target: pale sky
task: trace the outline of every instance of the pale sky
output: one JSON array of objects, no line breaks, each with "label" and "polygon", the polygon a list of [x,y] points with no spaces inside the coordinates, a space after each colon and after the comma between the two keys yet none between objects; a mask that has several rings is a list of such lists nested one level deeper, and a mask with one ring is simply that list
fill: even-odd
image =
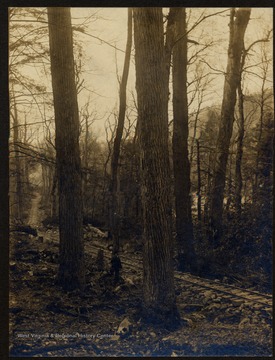
[{"label": "pale sky", "polygon": [[[119,77],[121,77],[124,58],[124,53],[116,50],[107,44],[87,35],[74,32],[74,36],[82,43],[84,57],[83,65],[85,84],[88,89],[97,93],[90,94],[90,110],[96,109],[100,119],[93,126],[100,136],[104,139],[104,123],[109,114],[118,102],[118,84],[116,70],[116,57]],[[89,15],[95,14],[94,19],[86,29],[87,34],[98,37],[120,49],[125,50],[127,30],[127,8],[71,8],[72,24],[82,24]],[[202,61],[206,59],[213,68],[221,71],[225,70],[227,58],[229,11],[227,13],[207,19],[190,34],[191,39],[204,44],[212,38],[216,41],[214,45],[208,49],[202,57]],[[251,18],[245,36],[245,44],[248,45],[252,42],[265,36],[265,30],[273,27],[273,8],[252,8]],[[207,106],[221,102],[224,77],[222,74],[213,75],[211,86],[206,94],[203,106]],[[208,14],[222,10],[218,8],[191,8],[189,24],[189,28],[204,10]],[[246,88],[252,93],[259,90],[260,83],[256,76],[249,76]],[[131,64],[128,85],[128,99],[130,100],[129,92],[135,90],[135,71],[133,60]],[[90,92],[84,91],[78,97],[79,109],[86,103]],[[256,63],[260,47],[255,45],[255,50],[250,57],[250,61]],[[37,71],[29,67],[25,67],[24,71],[37,80]],[[51,91],[50,78],[43,77],[39,79],[47,85],[47,90]],[[194,65],[189,67],[188,81],[191,81],[194,75]],[[193,51],[197,51],[196,46],[192,45],[189,51],[189,57]],[[272,39],[268,45],[270,54],[272,54]],[[272,64],[270,70],[270,88],[272,85]],[[193,111],[196,107],[196,100],[193,104]],[[212,69],[208,69],[213,74]]]},{"label": "pale sky", "polygon": [[[121,77],[123,67],[124,55],[123,53],[114,49],[106,44],[101,44],[96,40],[84,35],[85,39],[85,49],[87,53],[92,59],[92,65],[95,72],[89,80],[90,86],[99,93],[105,96],[105,99],[96,99],[100,106],[108,106],[111,111],[118,99],[118,87],[115,60],[117,56],[118,72]],[[191,39],[200,42],[200,37],[202,32],[207,37],[221,40],[208,52],[209,60],[215,69],[225,70],[227,58],[228,34],[228,29],[229,17],[225,15],[212,17],[206,20],[194,31],[190,35]],[[97,13],[107,20],[98,20],[91,29],[91,34],[99,37],[110,43],[114,44],[119,48],[124,50],[126,45],[127,25],[127,8],[102,8]],[[264,37],[264,30],[273,26],[272,18],[273,8],[253,8],[250,21],[245,36],[245,44],[248,45],[257,39]],[[190,24],[192,25],[204,10],[208,14],[212,11],[218,12],[223,8],[207,9],[193,8],[191,13]],[[222,97],[222,90],[224,78],[222,74],[216,76],[214,83],[218,97],[217,102],[221,101]],[[128,90],[135,90],[135,74],[134,63],[131,62],[130,72],[128,84]],[[79,17],[87,15],[88,8],[71,9],[72,17]],[[212,94],[209,101],[213,101]],[[256,91],[256,84],[254,84],[250,90],[255,86]],[[272,40],[269,45],[272,46]],[[94,8],[89,11],[93,12]],[[192,50],[190,48],[190,55]]]}]

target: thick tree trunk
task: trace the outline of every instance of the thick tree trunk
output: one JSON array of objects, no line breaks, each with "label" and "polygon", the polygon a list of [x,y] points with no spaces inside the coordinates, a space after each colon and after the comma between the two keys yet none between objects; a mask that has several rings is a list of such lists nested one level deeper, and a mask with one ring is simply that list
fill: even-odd
[{"label": "thick tree trunk", "polygon": [[186,12],[185,8],[178,8],[175,19],[175,45],[173,48],[173,113],[174,117],[173,126],[173,157],[174,179],[175,204],[176,212],[176,223],[178,259],[178,263],[179,270],[196,270],[196,261],[194,247],[193,224],[191,210],[190,185],[190,166],[188,156],[188,110],[187,87],[187,46],[186,23]]},{"label": "thick tree trunk", "polygon": [[222,225],[223,203],[225,185],[226,169],[227,164],[230,141],[232,134],[234,115],[234,111],[236,100],[236,90],[240,80],[240,65],[241,55],[244,48],[244,34],[249,21],[251,9],[249,8],[241,8],[237,10],[232,9],[230,19],[230,33],[227,68],[225,77],[223,97],[219,130],[217,142],[217,153],[214,172],[210,209],[210,225],[215,235],[214,238],[218,244],[222,231]]},{"label": "thick tree trunk", "polygon": [[83,288],[85,281],[83,247],[82,210],[83,205],[82,201],[81,170],[79,147],[79,118],[74,68],[72,30],[71,25],[70,8],[65,8],[56,7],[48,9],[50,52],[55,115],[56,135],[56,151],[59,197],[59,218],[60,240],[60,261],[58,277],[59,283],[64,289],[71,290],[77,288]]},{"label": "thick tree trunk", "polygon": [[172,219],[170,181],[169,157],[168,152],[168,84],[165,49],[164,48],[163,17],[161,8],[134,8],[134,29],[136,56],[136,82],[138,109],[139,135],[139,140],[141,151],[141,185],[144,229],[144,271],[143,275],[144,305],[145,312],[149,317],[166,321],[174,321],[177,317],[175,297],[173,267],[172,261],[173,257]]},{"label": "thick tree trunk", "polygon": [[123,132],[126,108],[126,89],[129,71],[130,63],[131,52],[132,42],[132,9],[128,8],[128,29],[127,40],[124,64],[123,72],[121,81],[120,86],[120,99],[118,121],[114,143],[111,164],[111,175],[110,192],[111,196],[110,198],[111,202],[110,207],[111,232],[113,241],[113,253],[118,253],[119,249],[119,226],[120,228],[119,220],[120,216],[119,201],[118,180],[120,148]]}]

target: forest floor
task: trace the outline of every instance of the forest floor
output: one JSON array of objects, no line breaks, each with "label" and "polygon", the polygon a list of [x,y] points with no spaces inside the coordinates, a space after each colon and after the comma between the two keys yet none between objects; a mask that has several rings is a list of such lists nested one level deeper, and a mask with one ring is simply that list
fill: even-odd
[{"label": "forest floor", "polygon": [[[122,281],[115,285],[112,278],[94,267],[95,257],[86,252],[87,286],[84,293],[76,291],[71,293],[65,292],[54,283],[58,265],[58,243],[50,239],[56,237],[57,229],[48,230],[48,237],[42,241],[31,235],[20,233],[12,234],[10,244],[10,356],[33,356],[37,357],[60,356],[173,356],[272,356],[272,314],[267,315],[258,310],[248,309],[221,296],[212,296],[207,291],[199,292],[194,288],[185,286],[182,282],[176,281],[177,304],[182,320],[182,326],[174,331],[165,328],[145,324],[138,314],[142,297],[142,282],[141,273],[136,269],[122,268]],[[103,240],[90,239],[85,241],[94,242]]]}]

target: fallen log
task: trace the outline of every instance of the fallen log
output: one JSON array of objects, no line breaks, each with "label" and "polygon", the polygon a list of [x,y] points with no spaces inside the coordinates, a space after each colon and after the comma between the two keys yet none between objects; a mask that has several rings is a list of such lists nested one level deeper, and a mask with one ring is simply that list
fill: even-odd
[{"label": "fallen log", "polygon": [[35,236],[39,235],[37,234],[37,230],[34,228],[28,225],[14,225],[10,228],[10,232],[22,232],[30,234],[34,236]]}]

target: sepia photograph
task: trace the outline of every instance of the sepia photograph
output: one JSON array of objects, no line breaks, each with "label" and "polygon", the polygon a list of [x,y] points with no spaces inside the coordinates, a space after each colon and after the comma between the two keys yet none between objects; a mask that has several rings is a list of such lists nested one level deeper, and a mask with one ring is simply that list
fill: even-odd
[{"label": "sepia photograph", "polygon": [[273,305],[272,284],[274,92],[273,87],[273,7],[132,7],[14,7],[8,7],[8,51],[9,137],[8,149],[9,213],[9,357],[226,357],[259,356],[272,357],[272,327]]}]

